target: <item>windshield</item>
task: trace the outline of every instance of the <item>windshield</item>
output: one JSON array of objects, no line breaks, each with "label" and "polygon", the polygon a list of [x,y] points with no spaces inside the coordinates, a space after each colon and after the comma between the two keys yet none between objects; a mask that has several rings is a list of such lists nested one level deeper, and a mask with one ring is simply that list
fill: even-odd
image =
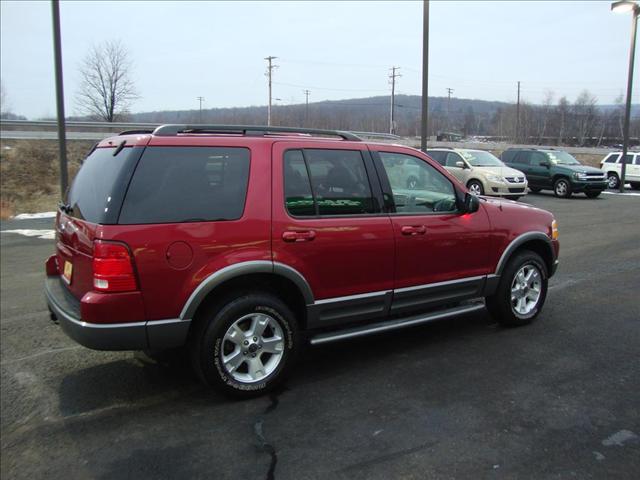
[{"label": "windshield", "polygon": [[546,153],[550,160],[556,164],[567,165],[582,165],[574,157],[567,153],[562,151],[550,151]]},{"label": "windshield", "polygon": [[475,167],[492,167],[496,166],[497,167],[504,166],[503,162],[501,161],[491,153],[483,151],[461,151],[460,153],[469,164]]}]

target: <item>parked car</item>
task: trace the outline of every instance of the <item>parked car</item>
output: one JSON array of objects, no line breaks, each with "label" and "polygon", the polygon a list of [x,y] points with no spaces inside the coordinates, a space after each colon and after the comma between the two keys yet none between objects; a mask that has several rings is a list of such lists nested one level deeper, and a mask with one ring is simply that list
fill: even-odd
[{"label": "parked car", "polygon": [[[620,182],[622,166],[621,158],[623,152],[611,152],[604,158],[600,164],[600,169],[607,176],[608,188],[615,189],[620,186]],[[629,152],[625,157],[625,181],[630,183],[632,188],[636,190],[640,190],[640,153],[636,152]]]},{"label": "parked car", "polygon": [[[146,350],[153,354],[180,347],[189,353],[195,371],[205,383],[233,396],[249,397],[271,390],[286,377],[304,343],[322,344],[453,317],[486,308],[504,326],[526,325],[539,315],[546,298],[548,280],[556,271],[559,248],[557,225],[552,213],[526,205],[474,196],[439,164],[418,150],[401,146],[366,142],[347,132],[258,127],[164,125],[149,133],[126,134],[101,141],[83,163],[57,215],[55,253],[46,262],[46,296],[53,318],[74,341],[97,350]],[[407,182],[416,173],[419,184]]]},{"label": "parked car", "polygon": [[560,150],[528,148],[509,148],[502,153],[501,158],[509,166],[520,169],[526,174],[530,190],[535,193],[544,190],[552,190],[557,197],[568,198],[574,193],[585,193],[588,198],[597,198],[607,187],[606,176],[599,170],[593,167],[583,165],[568,153]]},{"label": "parked car", "polygon": [[477,195],[484,195],[501,196],[515,201],[527,193],[527,181],[523,172],[507,166],[490,152],[480,150],[441,148],[427,149],[427,154],[442,165],[467,187],[469,191]]}]

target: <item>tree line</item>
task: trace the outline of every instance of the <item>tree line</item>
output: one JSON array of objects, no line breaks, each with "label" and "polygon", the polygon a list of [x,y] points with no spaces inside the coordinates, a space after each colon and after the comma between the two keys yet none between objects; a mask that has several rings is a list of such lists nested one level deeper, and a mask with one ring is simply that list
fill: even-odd
[{"label": "tree line", "polygon": [[[465,136],[484,136],[519,143],[557,145],[602,146],[621,143],[624,109],[622,94],[613,105],[598,105],[598,99],[585,89],[572,103],[565,95],[556,101],[554,93],[548,90],[541,105],[522,100],[519,105],[507,103],[430,96],[428,130],[430,137],[447,133]],[[121,121],[163,123],[172,122],[187,123],[266,124],[267,107],[220,108],[216,109],[130,113],[130,107],[139,97],[133,78],[133,66],[128,49],[119,41],[107,41],[90,49],[79,66],[81,85],[75,96],[77,110],[83,115],[77,118],[110,122]],[[291,105],[274,105],[272,113],[274,125],[376,132],[389,132],[390,96],[375,97]],[[418,136],[420,132],[421,112],[421,96],[397,95],[395,99],[396,132],[403,136]],[[0,85],[2,118],[21,118],[8,111],[6,90]],[[636,145],[640,136],[640,117],[632,115],[630,135]]]}]

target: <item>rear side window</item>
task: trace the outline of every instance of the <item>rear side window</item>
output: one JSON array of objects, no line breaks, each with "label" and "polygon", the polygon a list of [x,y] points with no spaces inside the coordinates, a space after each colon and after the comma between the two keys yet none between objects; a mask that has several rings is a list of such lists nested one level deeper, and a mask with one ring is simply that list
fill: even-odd
[{"label": "rear side window", "polygon": [[140,160],[129,186],[119,219],[119,224],[141,224],[233,220],[239,219],[242,215],[245,203],[249,173],[250,153],[246,148],[200,147],[148,147]]},{"label": "rear side window", "polygon": [[626,154],[624,158],[624,163],[628,165],[633,163],[632,162],[634,157],[634,155],[630,154]]},{"label": "rear side window", "polygon": [[514,163],[524,165],[529,165],[531,162],[531,152],[527,152],[523,151],[516,154],[515,158],[512,157],[512,163]]},{"label": "rear side window", "polygon": [[512,162],[523,163],[515,157],[518,157],[518,151],[516,150],[505,150],[501,155],[500,159],[504,162],[507,163],[514,163]]},{"label": "rear side window", "polygon": [[304,149],[287,151],[284,158],[285,204],[290,214],[297,216],[315,216],[356,215],[376,213],[380,210],[373,196],[361,151],[344,150]]},{"label": "rear side window", "polygon": [[115,147],[113,148],[97,148],[85,159],[69,190],[65,201],[71,208],[70,215],[76,218],[82,219],[92,223],[109,224],[116,223],[118,214],[127,184],[140,153],[140,148],[130,147],[124,148],[114,157]]},{"label": "rear side window", "polygon": [[427,154],[434,160],[438,162],[440,165],[445,166],[446,162],[446,156],[447,152],[439,151],[433,151],[427,150]]}]

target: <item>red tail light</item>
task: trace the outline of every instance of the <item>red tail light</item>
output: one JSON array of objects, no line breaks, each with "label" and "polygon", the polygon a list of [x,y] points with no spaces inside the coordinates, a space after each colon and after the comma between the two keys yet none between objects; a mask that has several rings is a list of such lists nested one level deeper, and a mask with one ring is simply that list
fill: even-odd
[{"label": "red tail light", "polygon": [[133,268],[132,261],[128,248],[124,244],[101,241],[95,241],[94,246],[93,269],[93,285],[95,290],[106,292],[118,292],[133,291],[137,289],[137,284]]}]

